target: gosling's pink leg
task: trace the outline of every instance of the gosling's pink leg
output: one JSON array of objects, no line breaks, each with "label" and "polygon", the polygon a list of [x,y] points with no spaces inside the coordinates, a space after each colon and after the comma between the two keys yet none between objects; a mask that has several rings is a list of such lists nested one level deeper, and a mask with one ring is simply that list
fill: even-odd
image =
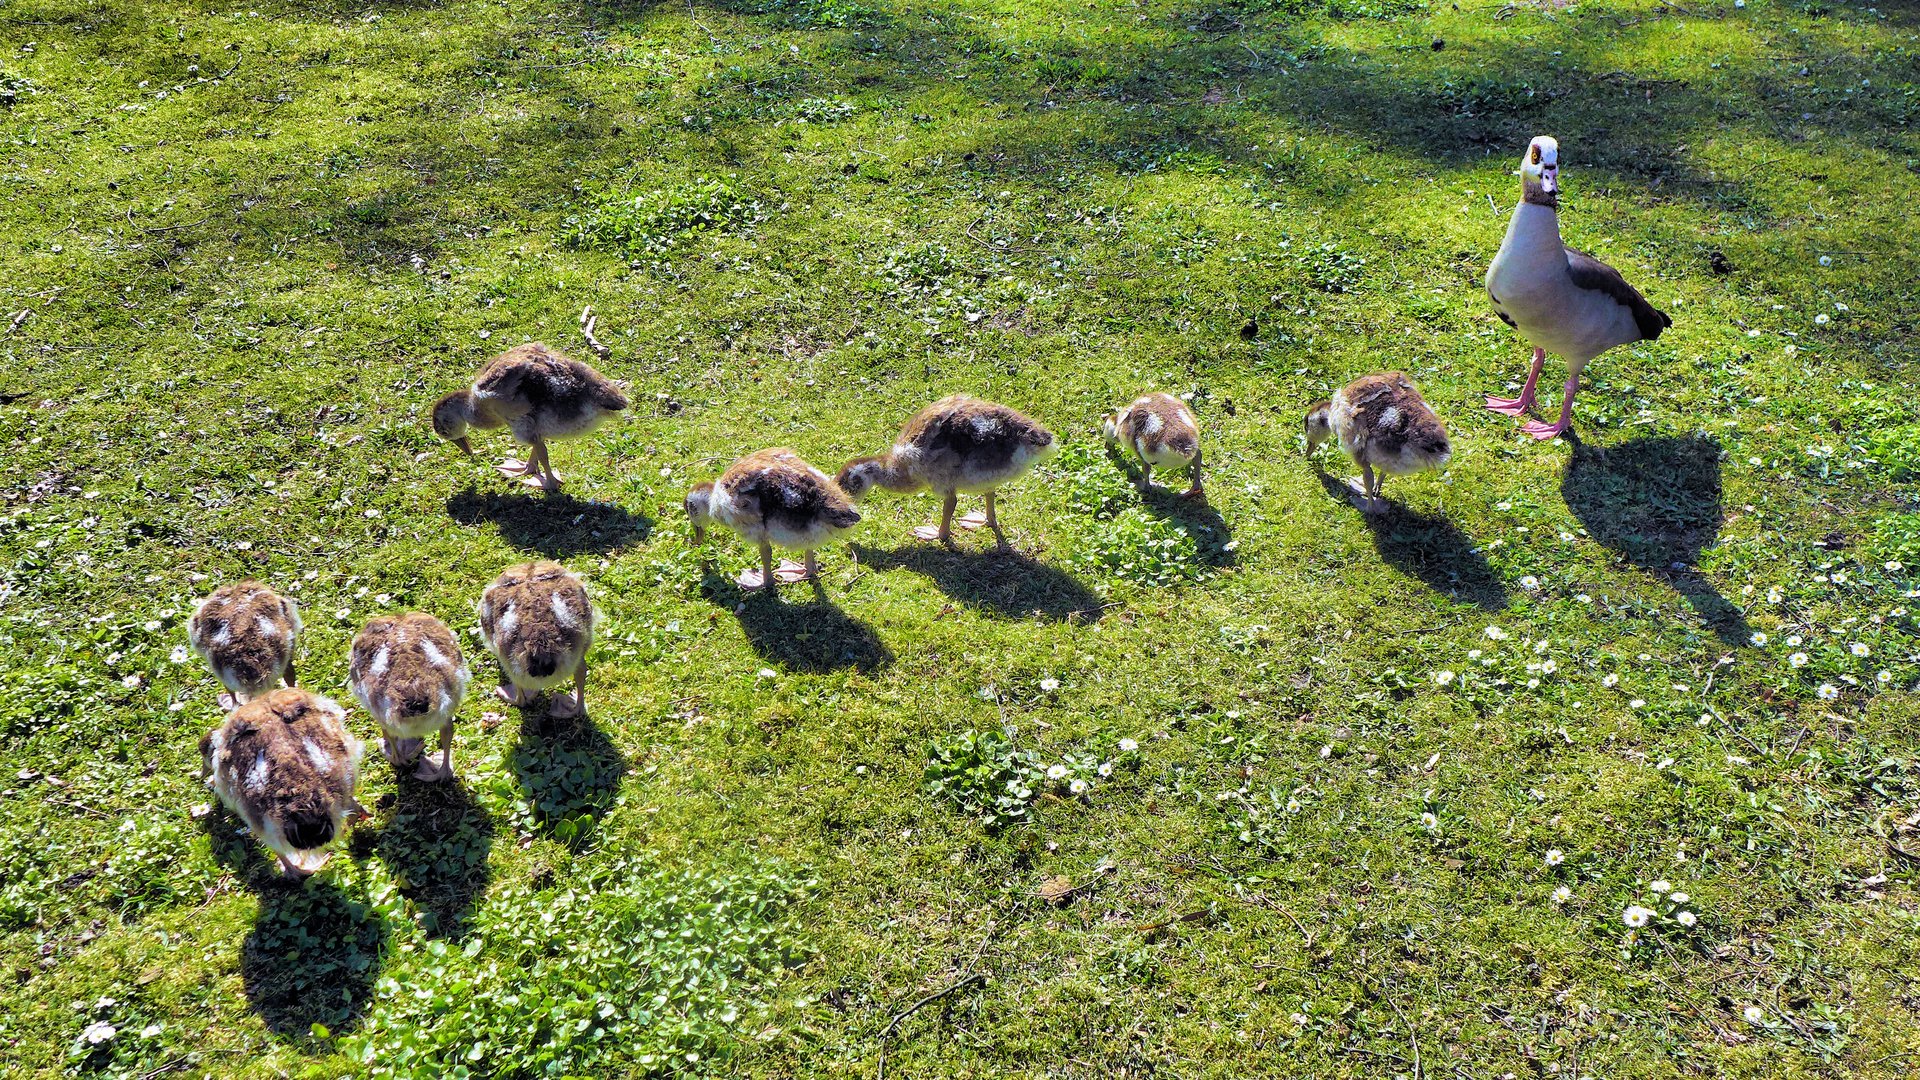
[{"label": "gosling's pink leg", "polygon": [[1572,406],[1578,389],[1579,378],[1575,375],[1565,384],[1561,411],[1557,422],[1551,425],[1538,421],[1531,421],[1522,426],[1522,431],[1534,439],[1544,441],[1558,437],[1570,427]]},{"label": "gosling's pink leg", "polygon": [[1506,399],[1490,396],[1486,398],[1486,409],[1516,417],[1536,404],[1536,386],[1543,367],[1546,354],[1543,349],[1535,348],[1531,368],[1520,397],[1515,399]]},{"label": "gosling's pink leg", "polygon": [[953,516],[957,507],[957,492],[948,492],[944,497],[941,521],[938,527],[927,525],[915,527],[910,534],[917,539],[947,543],[951,542],[951,527],[953,523]]},{"label": "gosling's pink leg", "polygon": [[547,714],[556,718],[569,718],[581,716],[585,710],[585,685],[587,674],[587,663],[583,659],[574,671],[574,688],[571,695],[551,695]]},{"label": "gosling's pink leg", "polygon": [[773,565],[771,544],[764,542],[760,545],[761,567],[744,570],[736,577],[736,581],[744,591],[756,591],[770,586],[776,579]]}]

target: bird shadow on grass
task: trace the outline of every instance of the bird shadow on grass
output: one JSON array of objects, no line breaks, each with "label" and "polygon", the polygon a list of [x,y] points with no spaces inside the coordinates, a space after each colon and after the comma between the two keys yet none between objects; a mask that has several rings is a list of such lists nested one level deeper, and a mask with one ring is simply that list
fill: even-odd
[{"label": "bird shadow on grass", "polygon": [[793,603],[785,594],[771,590],[747,592],[709,568],[701,584],[701,595],[735,615],[755,655],[794,671],[819,674],[848,669],[868,675],[890,666],[896,658],[871,625],[846,613],[813,584],[786,585],[783,589],[812,589],[813,599]]},{"label": "bird shadow on grass", "polygon": [[[1474,541],[1444,517],[1417,512],[1389,499],[1386,512],[1362,515],[1382,561],[1419,580],[1437,592],[1487,611],[1502,611],[1509,606],[1507,590]],[[1325,491],[1350,508],[1352,491],[1343,480],[1323,471],[1319,476]]]},{"label": "bird shadow on grass", "polygon": [[542,708],[524,710],[518,738],[507,760],[525,794],[533,827],[560,842],[575,847],[586,840],[601,817],[612,807],[630,763],[589,714],[565,718],[550,716]]},{"label": "bird shadow on grass", "polygon": [[[376,978],[384,962],[388,932],[382,919],[366,905],[350,898],[323,875],[299,880],[282,877],[263,847],[243,826],[238,817],[217,803],[202,820],[216,862],[241,877],[259,900],[255,923],[241,945],[241,973],[246,1001],[270,1031],[281,1037],[306,1038],[318,1023],[337,1033],[350,1029],[367,1010]],[[346,857],[338,848],[351,844],[357,829],[336,842],[335,859]]]},{"label": "bird shadow on grass", "polygon": [[483,492],[472,486],[449,497],[446,504],[449,515],[459,524],[470,526],[491,521],[508,544],[558,560],[577,554],[615,551],[648,540],[655,521],[610,503],[580,500],[564,493],[549,496],[515,493]]},{"label": "bird shadow on grass", "polygon": [[1574,439],[1560,489],[1570,510],[1594,539],[1631,563],[1655,574],[1678,592],[1724,643],[1744,646],[1753,632],[1739,608],[1724,598],[1695,567],[1701,552],[1717,539],[1724,517],[1722,505],[1721,444],[1709,435],[1639,437],[1605,448]]},{"label": "bird shadow on grass", "polygon": [[1018,553],[958,551],[932,544],[885,551],[854,544],[850,549],[861,564],[876,571],[903,569],[929,577],[944,594],[964,605],[998,617],[1086,623],[1097,620],[1105,609],[1100,597],[1068,573]]},{"label": "bird shadow on grass", "polygon": [[1232,531],[1218,511],[1202,497],[1185,497],[1176,491],[1155,486],[1142,493],[1142,504],[1148,513],[1183,527],[1194,540],[1196,556],[1202,564],[1216,569],[1232,566],[1236,560],[1232,543]]},{"label": "bird shadow on grass", "polygon": [[459,940],[465,936],[469,918],[490,881],[489,857],[495,832],[491,817],[458,777],[429,784],[402,773],[396,779],[397,795],[392,813],[377,830],[369,830],[374,851],[400,885],[401,894],[425,914],[424,927],[429,936]]}]

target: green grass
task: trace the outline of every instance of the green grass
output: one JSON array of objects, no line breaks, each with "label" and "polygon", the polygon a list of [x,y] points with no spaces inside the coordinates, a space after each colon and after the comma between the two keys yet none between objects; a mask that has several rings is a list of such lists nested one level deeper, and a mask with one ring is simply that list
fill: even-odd
[{"label": "green grass", "polygon": [[[1898,3],[1245,3],[722,0],[712,3],[15,0],[0,13],[0,436],[0,1073],[25,1076],[629,1075],[874,1076],[992,1077],[1909,1076],[1920,1059],[1916,592],[1920,562],[1910,216],[1920,197],[1915,11]],[[210,674],[177,653],[194,598],[241,574],[268,578],[304,603],[303,676],[339,688],[350,636],[373,613],[423,607],[470,633],[475,595],[504,565],[542,553],[583,573],[605,613],[585,724],[556,724],[471,702],[456,745],[457,789],[429,791],[372,767],[361,798],[376,809],[319,879],[288,889],[221,812],[198,820],[197,738],[219,720]],[[878,494],[851,545],[825,552],[826,595],[744,600],[726,579],[749,555],[727,542],[706,574],[677,514],[682,493],[744,451],[785,443],[825,467],[882,448],[911,409],[960,389],[1021,406],[1069,444],[1002,504],[1024,562],[903,547],[931,501]],[[1595,362],[1579,404],[1580,445],[1535,445],[1478,402],[1521,376],[1527,351],[1488,311],[1479,284],[1514,198],[1513,157],[1536,132],[1561,139],[1568,239],[1617,265],[1676,320],[1666,337]],[[590,303],[636,408],[590,440],[555,450],[570,496],[534,500],[433,439],[423,408],[499,349],[535,337],[584,355],[576,317]],[[1388,484],[1394,514],[1365,523],[1299,453],[1304,407],[1356,374],[1408,370],[1455,434],[1450,471]],[[1139,497],[1098,446],[1098,416],[1149,387],[1192,394],[1206,442],[1212,510]],[[1654,912],[1636,941],[1622,940],[1629,904]],[[916,1000],[978,973],[974,981],[888,1026]]]}]

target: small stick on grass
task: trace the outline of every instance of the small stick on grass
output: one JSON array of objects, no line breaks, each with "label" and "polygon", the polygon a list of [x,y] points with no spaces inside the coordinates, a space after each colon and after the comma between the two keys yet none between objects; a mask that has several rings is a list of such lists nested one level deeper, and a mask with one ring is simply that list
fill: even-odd
[{"label": "small stick on grass", "polygon": [[13,316],[7,330],[9,335],[18,330],[35,312],[30,308],[23,308]]},{"label": "small stick on grass", "polygon": [[985,985],[988,976],[975,972],[939,990],[926,995],[895,1015],[882,1033],[875,1080],[884,1080],[887,1044],[892,1034],[903,1021],[928,1004],[971,985]]},{"label": "small stick on grass", "polygon": [[583,310],[579,318],[581,329],[589,347],[596,357],[603,361],[610,358],[612,350],[595,336],[595,329],[597,325],[597,317],[589,304]]}]

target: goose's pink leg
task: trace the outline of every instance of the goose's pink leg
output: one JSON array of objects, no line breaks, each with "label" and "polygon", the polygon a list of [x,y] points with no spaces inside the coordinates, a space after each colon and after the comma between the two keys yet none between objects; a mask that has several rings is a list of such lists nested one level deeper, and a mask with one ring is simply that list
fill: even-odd
[{"label": "goose's pink leg", "polygon": [[1536,440],[1546,441],[1558,437],[1570,427],[1572,406],[1578,389],[1578,376],[1574,376],[1565,384],[1562,406],[1558,421],[1551,425],[1538,421],[1531,421],[1522,426],[1522,431]]},{"label": "goose's pink leg", "polygon": [[1517,416],[1534,406],[1537,382],[1542,370],[1546,353],[1542,348],[1535,348],[1531,368],[1520,397],[1515,399],[1506,399],[1488,396],[1485,406],[1489,410],[1513,416]]},{"label": "goose's pink leg", "polygon": [[928,525],[918,526],[912,530],[911,535],[918,539],[946,543],[951,543],[951,527],[953,523],[953,516],[957,507],[957,492],[947,492],[944,498],[941,521],[938,527]]},{"label": "goose's pink leg", "polygon": [[760,545],[761,567],[744,570],[736,577],[736,581],[744,591],[755,591],[771,586],[776,579],[772,558],[772,547],[770,543],[764,542]]}]

